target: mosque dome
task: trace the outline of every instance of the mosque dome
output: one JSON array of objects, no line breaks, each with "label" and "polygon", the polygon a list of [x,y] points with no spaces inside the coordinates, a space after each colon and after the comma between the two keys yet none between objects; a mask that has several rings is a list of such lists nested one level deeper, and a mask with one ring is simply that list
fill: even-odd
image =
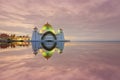
[{"label": "mosque dome", "polygon": [[48,31],[52,31],[51,32],[55,33],[55,32],[52,26],[48,23],[46,23],[46,25],[45,23],[40,31],[40,33],[44,33]]}]

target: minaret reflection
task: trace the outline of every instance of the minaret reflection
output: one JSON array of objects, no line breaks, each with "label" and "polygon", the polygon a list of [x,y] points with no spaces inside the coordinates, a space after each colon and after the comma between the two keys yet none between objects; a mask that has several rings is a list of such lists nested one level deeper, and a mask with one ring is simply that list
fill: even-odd
[{"label": "minaret reflection", "polygon": [[63,51],[64,47],[64,42],[32,42],[32,46],[33,52],[36,56],[38,53],[41,53],[43,57],[46,57],[44,58],[48,59],[56,52],[60,53],[60,55]]}]

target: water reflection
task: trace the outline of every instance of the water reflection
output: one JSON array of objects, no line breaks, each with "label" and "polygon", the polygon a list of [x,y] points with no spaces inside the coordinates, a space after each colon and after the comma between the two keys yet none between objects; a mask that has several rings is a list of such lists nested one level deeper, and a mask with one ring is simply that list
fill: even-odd
[{"label": "water reflection", "polygon": [[60,55],[63,51],[64,47],[64,42],[13,42],[9,43],[5,42],[1,42],[3,43],[0,43],[0,47],[1,49],[12,48],[22,47],[26,47],[32,45],[33,54],[38,55],[36,54],[41,53],[43,57],[46,57],[44,58],[48,59],[56,52],[58,52]]},{"label": "water reflection", "polygon": [[24,47],[31,45],[30,44],[30,42],[12,42],[10,43],[6,42],[2,42],[0,43],[0,47],[1,49],[10,48],[15,48],[19,46]]},{"label": "water reflection", "polygon": [[33,52],[36,56],[38,53],[41,53],[43,57],[46,57],[44,58],[48,59],[56,52],[60,53],[60,55],[63,51],[64,47],[64,42],[32,42],[32,46]]},{"label": "water reflection", "polygon": [[[13,51],[5,50],[5,52],[1,52],[2,50],[0,49],[0,80],[45,80],[120,80],[120,42],[71,42],[64,46],[66,43],[60,42],[43,42],[45,43],[38,42],[29,43],[31,44],[31,47],[22,49],[20,47],[20,51],[19,49],[14,51],[17,47],[13,48]],[[38,55],[37,56],[33,56],[35,55],[31,53],[32,47],[34,54],[36,51]],[[64,53],[62,56],[58,54],[57,55],[57,50],[59,53],[62,52]],[[49,60],[43,59],[44,58],[42,55],[49,58]],[[63,48],[65,48],[64,51],[65,52],[63,52]],[[9,45],[9,44],[10,43],[6,44]],[[52,58],[49,57],[51,57],[52,55]]]}]

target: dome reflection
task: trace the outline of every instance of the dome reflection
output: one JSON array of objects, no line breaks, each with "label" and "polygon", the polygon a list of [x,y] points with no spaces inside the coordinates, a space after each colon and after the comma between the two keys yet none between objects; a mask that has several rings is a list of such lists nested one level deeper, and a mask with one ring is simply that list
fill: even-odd
[{"label": "dome reflection", "polygon": [[44,58],[49,59],[51,56],[52,58],[52,55],[56,52],[60,53],[60,55],[63,51],[64,47],[64,42],[32,42],[32,46],[33,52],[36,56],[38,53],[41,53],[43,57],[46,57]]}]

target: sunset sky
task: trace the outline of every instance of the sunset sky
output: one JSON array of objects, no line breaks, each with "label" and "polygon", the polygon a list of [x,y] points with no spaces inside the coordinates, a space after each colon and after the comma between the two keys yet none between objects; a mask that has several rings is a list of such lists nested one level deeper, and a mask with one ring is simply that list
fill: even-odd
[{"label": "sunset sky", "polygon": [[49,22],[56,30],[60,28],[62,28],[64,31],[66,39],[75,40],[87,41],[99,40],[120,40],[120,0],[0,0],[0,33],[7,33],[12,34],[14,33],[18,35],[27,35],[27,34],[31,36],[32,32],[34,26],[36,26],[40,29],[46,22]]}]

